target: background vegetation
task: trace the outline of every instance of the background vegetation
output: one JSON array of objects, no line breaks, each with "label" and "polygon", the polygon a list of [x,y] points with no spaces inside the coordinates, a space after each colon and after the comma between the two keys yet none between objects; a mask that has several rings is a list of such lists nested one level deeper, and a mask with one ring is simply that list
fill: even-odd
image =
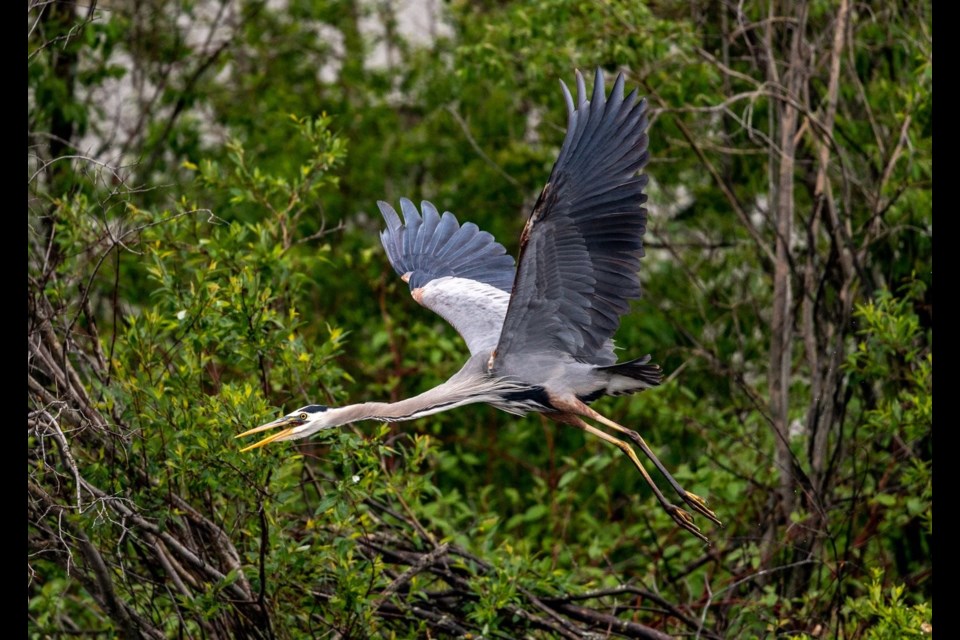
[{"label": "background vegetation", "polygon": [[[932,632],[932,500],[931,19],[929,2],[538,1],[393,3],[364,0],[69,2],[31,0],[28,13],[28,596],[30,637],[360,638],[365,637],[775,637],[906,638]],[[596,67],[623,72],[651,103],[650,222],[642,278],[646,293],[617,335],[626,356],[651,352],[668,374],[664,386],[632,398],[602,401],[601,411],[640,430],[685,487],[707,498],[726,527],[702,526],[714,544],[706,546],[671,523],[625,458],[599,440],[535,416],[519,419],[480,405],[401,425],[360,424],[302,442],[241,455],[233,435],[310,401],[335,404],[411,396],[457,370],[467,352],[454,331],[411,299],[378,246],[376,200],[427,199],[494,233],[511,250],[560,146],[566,119],[557,81]]]}]

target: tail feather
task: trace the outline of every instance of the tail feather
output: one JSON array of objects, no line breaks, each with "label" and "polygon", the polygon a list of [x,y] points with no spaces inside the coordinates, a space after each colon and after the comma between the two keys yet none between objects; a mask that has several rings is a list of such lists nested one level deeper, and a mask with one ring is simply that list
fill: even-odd
[{"label": "tail feather", "polygon": [[[597,370],[606,372],[612,376],[606,392],[611,395],[618,395],[626,393],[631,393],[659,385],[662,381],[662,371],[659,365],[650,363],[651,357],[649,354],[640,358],[607,366],[597,367]],[[615,376],[621,376],[630,380],[618,380]]]}]

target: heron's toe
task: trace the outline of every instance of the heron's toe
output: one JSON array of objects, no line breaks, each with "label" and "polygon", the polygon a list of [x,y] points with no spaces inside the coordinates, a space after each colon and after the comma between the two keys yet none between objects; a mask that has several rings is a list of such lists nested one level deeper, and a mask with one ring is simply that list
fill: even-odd
[{"label": "heron's toe", "polygon": [[695,494],[689,491],[684,491],[686,497],[694,501],[704,507],[706,507],[707,503],[706,500]]},{"label": "heron's toe", "polygon": [[666,511],[677,524],[682,528],[688,531],[704,542],[710,544],[709,540],[700,530],[698,526],[694,523],[692,515],[683,509],[674,505],[666,505]]},{"label": "heron's toe", "polygon": [[685,502],[696,511],[709,519],[719,526],[723,526],[722,522],[721,522],[713,511],[707,507],[707,501],[689,491],[684,491]]},{"label": "heron's toe", "polygon": [[692,515],[688,512],[681,508],[673,505],[669,505],[668,510],[669,515],[682,526],[689,525],[696,527]]}]

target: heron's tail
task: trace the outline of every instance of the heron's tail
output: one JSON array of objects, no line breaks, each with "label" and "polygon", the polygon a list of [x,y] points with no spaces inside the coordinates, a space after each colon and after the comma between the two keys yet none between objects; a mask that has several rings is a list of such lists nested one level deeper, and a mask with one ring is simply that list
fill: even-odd
[{"label": "heron's tail", "polygon": [[650,362],[652,356],[648,354],[640,358],[607,366],[597,367],[597,371],[602,371],[610,375],[610,382],[607,393],[611,395],[617,395],[639,391],[659,385],[662,380],[662,371],[659,365]]}]

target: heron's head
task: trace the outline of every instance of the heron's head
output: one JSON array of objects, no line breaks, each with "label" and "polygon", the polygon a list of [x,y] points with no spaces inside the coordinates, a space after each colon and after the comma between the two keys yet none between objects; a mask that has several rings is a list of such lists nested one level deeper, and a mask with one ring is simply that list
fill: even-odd
[{"label": "heron's head", "polygon": [[236,436],[238,438],[269,430],[280,429],[281,430],[241,450],[246,451],[261,447],[272,442],[299,439],[310,435],[318,431],[336,425],[328,424],[327,406],[311,404],[300,408],[278,419],[242,433]]}]

